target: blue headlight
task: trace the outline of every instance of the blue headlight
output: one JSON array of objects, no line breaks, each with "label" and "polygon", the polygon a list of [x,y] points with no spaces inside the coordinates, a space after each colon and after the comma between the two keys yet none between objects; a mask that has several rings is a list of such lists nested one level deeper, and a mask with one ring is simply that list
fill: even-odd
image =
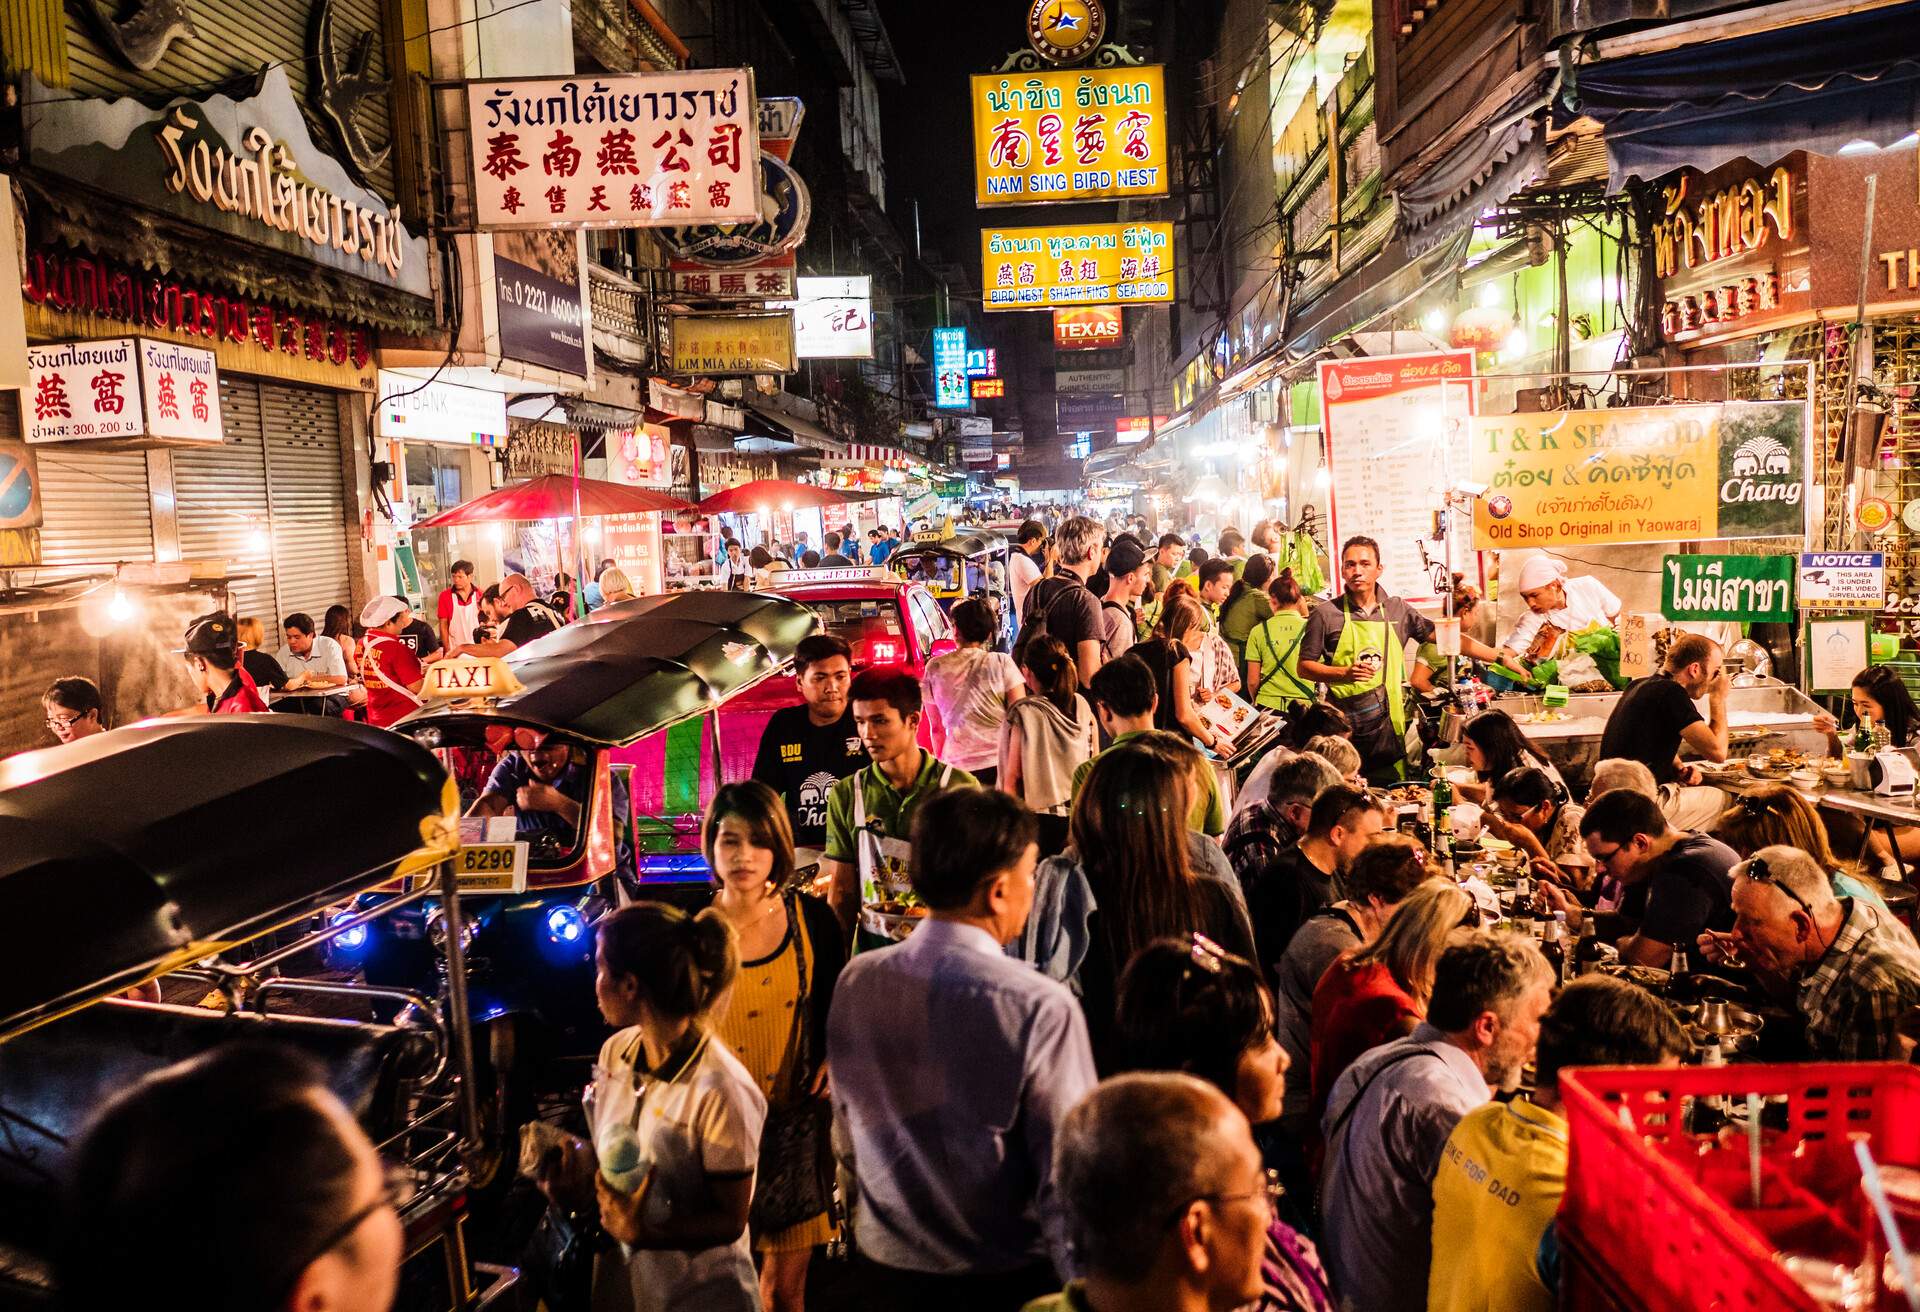
[{"label": "blue headlight", "polygon": [[546,923],[549,936],[555,944],[576,944],[586,939],[588,926],[585,916],[576,908],[570,905],[553,907],[547,912]]},{"label": "blue headlight", "polygon": [[[363,949],[367,944],[369,935],[367,925],[361,924],[345,930],[337,935],[330,941],[333,948],[341,952],[352,953]],[[352,919],[356,913],[349,911],[344,911],[335,914],[330,920],[330,925],[337,925]]]}]

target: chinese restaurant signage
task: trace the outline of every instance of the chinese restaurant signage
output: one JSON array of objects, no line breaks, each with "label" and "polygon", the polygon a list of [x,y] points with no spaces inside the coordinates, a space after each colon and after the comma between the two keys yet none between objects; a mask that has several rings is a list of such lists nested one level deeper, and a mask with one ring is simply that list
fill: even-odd
[{"label": "chinese restaurant signage", "polygon": [[144,339],[124,338],[28,347],[29,386],[23,398],[27,442],[35,444],[148,438],[218,444],[222,439],[218,376],[213,351]]},{"label": "chinese restaurant signage", "polygon": [[1066,71],[1044,71],[1026,75],[978,74],[971,79],[977,205],[984,206],[1097,199],[1157,197],[1169,194],[1163,69],[1159,65]]},{"label": "chinese restaurant signage", "polygon": [[1124,339],[1123,311],[1117,306],[1083,306],[1070,308],[1058,308],[1053,311],[1053,331],[1055,348],[1061,350],[1084,350],[1103,349],[1119,345]]},{"label": "chinese restaurant signage", "polygon": [[998,399],[1005,396],[1005,379],[995,377],[993,378],[975,378],[970,380],[971,397],[975,400]]},{"label": "chinese restaurant signage", "polygon": [[703,375],[781,374],[795,370],[794,318],[790,311],[731,314],[673,314],[670,319],[670,356],[673,373]]},{"label": "chinese restaurant signage", "polygon": [[1470,419],[1472,478],[1489,489],[1475,504],[1475,548],[1552,547],[1795,536],[1805,532],[1808,414],[1804,402],[1730,403],[1492,416]]},{"label": "chinese restaurant signage", "polygon": [[1075,304],[1141,304],[1173,301],[1174,283],[1171,221],[982,230],[981,238],[986,310],[1033,309]]},{"label": "chinese restaurant signage", "polygon": [[1056,370],[1055,379],[1056,392],[1103,392],[1124,390],[1125,384],[1125,371],[1121,369],[1062,369]]},{"label": "chinese restaurant signage", "polygon": [[657,226],[757,220],[760,201],[756,170],[760,147],[752,70],[744,67],[673,72],[467,83],[467,99],[473,159],[474,223],[481,228],[553,226]]},{"label": "chinese restaurant signage", "polygon": [[1660,189],[1660,214],[1652,229],[1656,275],[1661,281],[1663,330],[1668,339],[1681,344],[1755,332],[1804,314],[1810,306],[1807,242],[1810,232],[1806,155],[1796,154],[1778,166],[1762,171],[1741,160],[1705,174],[1688,170]]},{"label": "chinese restaurant signage", "polygon": [[796,259],[791,251],[748,264],[736,265],[725,269],[702,265],[690,260],[670,260],[669,265],[670,286],[674,294],[712,300],[751,300],[792,301],[796,295]]},{"label": "chinese restaurant signage", "polygon": [[935,404],[937,408],[965,409],[970,400],[966,370],[966,332],[964,327],[938,327],[933,330],[933,369],[935,380]]},{"label": "chinese restaurant signage", "polygon": [[147,109],[132,98],[104,99],[66,95],[28,79],[24,122],[34,166],[129,202],[418,296],[430,295],[428,243],[406,231],[401,213],[354,179],[336,159],[315,143],[282,67],[268,70],[256,95],[238,100],[219,94],[200,101],[176,97],[162,109]]},{"label": "chinese restaurant signage", "polygon": [[1663,558],[1662,573],[1661,613],[1671,621],[1791,622],[1795,619],[1794,598],[1795,557],[1785,553],[1776,555],[1668,555]]},{"label": "chinese restaurant signage", "polygon": [[797,354],[799,359],[871,358],[873,354],[873,333],[870,276],[846,277],[805,277],[798,279],[799,299],[772,307],[790,309],[794,312]]}]

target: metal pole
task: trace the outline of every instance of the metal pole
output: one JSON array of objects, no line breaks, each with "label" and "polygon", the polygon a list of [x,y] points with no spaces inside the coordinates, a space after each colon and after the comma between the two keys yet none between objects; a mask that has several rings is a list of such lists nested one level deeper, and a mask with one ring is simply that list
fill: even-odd
[{"label": "metal pole", "polygon": [[482,1149],[475,1079],[473,1041],[466,972],[463,916],[460,904],[456,862],[450,857],[439,865],[447,948],[448,1022],[459,1072],[459,1116],[465,1151],[470,1158]]},{"label": "metal pole", "polygon": [[584,541],[582,525],[580,484],[582,469],[582,442],[577,433],[573,439],[572,492],[572,524],[576,565],[575,586],[570,595],[568,619],[576,620],[584,616],[584,595],[586,559],[584,555]]},{"label": "metal pole", "polygon": [[1866,545],[1866,536],[1855,523],[1854,513],[1859,493],[1859,471],[1868,467],[1873,454],[1857,451],[1854,436],[1854,415],[1863,350],[1870,345],[1865,317],[1872,256],[1877,173],[1869,173],[1865,180],[1865,199],[1856,315],[1849,359],[1849,373],[1842,415],[1842,468],[1845,481],[1842,511],[1842,527],[1858,550]]}]

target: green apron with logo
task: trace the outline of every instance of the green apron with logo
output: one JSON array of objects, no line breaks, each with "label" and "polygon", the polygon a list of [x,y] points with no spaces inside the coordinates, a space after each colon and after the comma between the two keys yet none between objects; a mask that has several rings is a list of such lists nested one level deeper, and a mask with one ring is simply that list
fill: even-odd
[{"label": "green apron with logo", "polygon": [[1355,682],[1329,684],[1329,695],[1353,721],[1353,743],[1362,756],[1362,771],[1371,778],[1404,778],[1406,730],[1404,650],[1382,606],[1381,620],[1357,620],[1346,599],[1342,598],[1344,622],[1330,665],[1351,667],[1365,653],[1380,657],[1378,670],[1369,677]]}]

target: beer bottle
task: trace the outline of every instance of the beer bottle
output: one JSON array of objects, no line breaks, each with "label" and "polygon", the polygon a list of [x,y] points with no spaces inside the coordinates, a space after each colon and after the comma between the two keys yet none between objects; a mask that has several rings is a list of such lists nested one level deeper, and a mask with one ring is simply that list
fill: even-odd
[{"label": "beer bottle", "polygon": [[1433,770],[1431,784],[1433,856],[1450,878],[1455,874],[1450,821],[1452,790],[1443,767],[1436,766]]},{"label": "beer bottle", "polygon": [[1569,958],[1566,940],[1566,914],[1556,910],[1552,920],[1545,924],[1541,950],[1553,972],[1555,987],[1565,986],[1569,978]]}]

